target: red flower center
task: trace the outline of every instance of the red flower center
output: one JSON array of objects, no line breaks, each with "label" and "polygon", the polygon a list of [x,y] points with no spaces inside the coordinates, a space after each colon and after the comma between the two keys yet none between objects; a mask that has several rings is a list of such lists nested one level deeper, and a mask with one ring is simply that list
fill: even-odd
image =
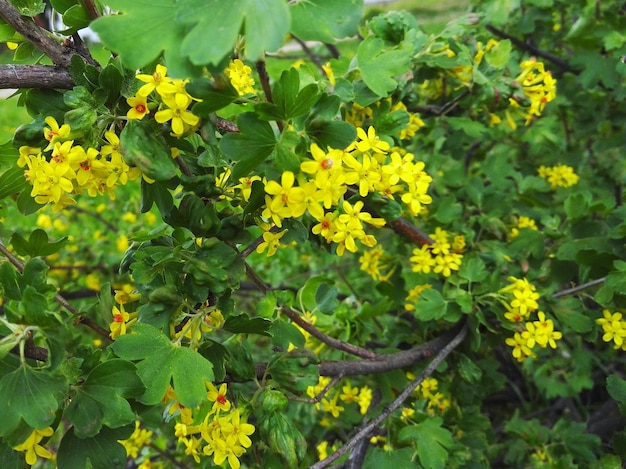
[{"label": "red flower center", "polygon": [[221,394],[218,394],[217,401],[220,405],[225,405],[227,402],[227,400],[225,396]]},{"label": "red flower center", "polygon": [[146,108],[145,105],[141,104],[137,104],[135,107],[135,109],[137,112],[142,114],[146,112]]},{"label": "red flower center", "polygon": [[114,322],[118,322],[119,323],[123,322],[123,315],[118,313],[114,315]]}]

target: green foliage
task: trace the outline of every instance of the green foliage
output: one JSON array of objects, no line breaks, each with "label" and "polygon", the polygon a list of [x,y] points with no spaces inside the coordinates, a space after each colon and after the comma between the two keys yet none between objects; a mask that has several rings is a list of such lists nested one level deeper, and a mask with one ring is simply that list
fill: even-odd
[{"label": "green foliage", "polygon": [[[626,235],[623,151],[626,20],[608,4],[554,0],[472,2],[470,14],[425,26],[425,14],[364,7],[363,0],[177,0],[92,2],[52,0],[50,6],[62,21],[56,68],[50,69],[21,23],[0,21],[0,40],[18,44],[5,73],[30,73],[14,61],[28,61],[66,82],[58,86],[25,84],[16,102],[30,117],[13,118],[12,141],[0,145],[0,293],[0,399],[5,405],[0,423],[0,467],[51,467],[52,451],[60,468],[148,466],[180,467],[309,467],[347,444],[352,449],[336,463],[378,467],[619,467],[624,456],[624,432],[603,431],[604,418],[623,418],[626,393],[623,374],[626,327]],[[25,17],[37,17],[45,7],[41,0],[15,0],[10,3]],[[69,37],[86,26],[94,29],[102,43],[85,45]],[[354,435],[383,411],[385,417],[359,442]],[[618,404],[622,415],[606,415],[608,397]],[[426,376],[413,393],[404,392],[421,372]]]},{"label": "green foliage", "polygon": [[[205,389],[204,380],[211,381],[214,377],[211,363],[195,352],[187,348],[176,346],[154,328],[148,325],[139,325],[135,326],[135,334],[121,336],[112,346],[112,350],[120,357],[126,360],[137,360],[137,374],[145,385],[145,391],[138,400],[146,405],[153,405],[161,401],[168,387],[172,383],[177,392],[178,397],[182,405],[186,407],[196,407],[202,402],[205,396]],[[137,385],[132,385],[130,393],[134,393]]]}]

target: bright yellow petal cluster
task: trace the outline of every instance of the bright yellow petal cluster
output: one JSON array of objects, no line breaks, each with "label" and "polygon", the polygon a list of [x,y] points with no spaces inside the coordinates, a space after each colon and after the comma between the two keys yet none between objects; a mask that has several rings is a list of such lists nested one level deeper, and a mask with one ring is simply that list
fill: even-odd
[{"label": "bright yellow petal cluster", "polygon": [[50,426],[43,429],[34,429],[24,442],[14,447],[13,449],[21,452],[25,452],[25,460],[28,465],[35,465],[39,457],[46,459],[51,459],[53,455],[50,451],[40,444],[41,440],[45,437],[49,437],[53,435],[54,431]]},{"label": "bright yellow petal cluster", "polygon": [[579,182],[579,176],[574,171],[572,167],[563,164],[559,164],[552,167],[540,166],[538,170],[539,176],[546,180],[551,186],[552,190],[562,187],[566,188],[574,185]]},{"label": "bright yellow petal cluster", "polygon": [[365,251],[359,260],[360,262],[360,269],[368,274],[376,281],[388,281],[394,271],[394,267],[391,263],[392,259],[390,257],[386,256],[382,246],[378,245],[372,249]]},{"label": "bright yellow petal cluster", "polygon": [[[313,233],[323,237],[327,243],[336,243],[336,253],[341,256],[347,251],[356,253],[359,244],[373,248],[377,242],[374,236],[366,232],[366,226],[379,228],[385,225],[384,219],[374,217],[365,210],[362,200],[351,203],[343,199],[351,187],[363,197],[375,192],[392,199],[399,194],[408,212],[414,215],[421,213],[432,200],[427,192],[432,179],[424,170],[424,162],[413,162],[414,155],[400,151],[391,151],[390,145],[379,137],[372,126],[366,130],[362,128],[357,128],[357,140],[343,150],[329,148],[325,151],[314,142],[310,148],[312,159],[302,162],[300,176],[286,170],[279,181],[270,180],[265,182],[266,202],[262,217],[268,222],[280,228],[284,219],[300,217],[307,214],[318,222],[312,229]],[[446,272],[455,264],[454,259],[448,257],[439,269]],[[366,267],[370,264],[366,257],[365,263]]]},{"label": "bright yellow petal cluster", "polygon": [[128,313],[125,310],[124,304],[120,304],[119,307],[113,306],[112,310],[113,320],[109,326],[110,332],[110,336],[113,340],[121,335],[127,334],[130,327],[137,322],[138,314],[137,312]]},{"label": "bright yellow petal cluster", "polygon": [[148,100],[151,96],[158,105],[158,109],[154,115],[154,120],[160,124],[169,122],[172,131],[172,135],[179,138],[195,130],[199,124],[200,118],[192,113],[189,108],[194,101],[199,101],[186,92],[186,86],[189,80],[175,79],[167,76],[167,67],[157,64],[154,74],[137,74],[136,78],[145,83],[137,92],[136,96],[127,99],[130,109],[127,114],[128,119],[142,119],[149,111],[150,105],[156,108],[157,104],[148,104]]},{"label": "bright yellow petal cluster", "polygon": [[140,450],[151,443],[153,432],[146,429],[140,428],[140,422],[135,420],[135,430],[128,439],[122,440],[118,440],[119,443],[123,445],[126,450],[127,456],[133,458],[137,458]]},{"label": "bright yellow petal cluster", "polygon": [[234,59],[225,70],[225,74],[229,79],[232,85],[241,97],[246,94],[256,94],[254,87],[255,82],[251,75],[252,75],[252,69],[246,65],[239,59]]},{"label": "bright yellow petal cluster", "polygon": [[372,389],[367,386],[359,387],[353,387],[349,381],[339,390],[335,391],[327,388],[332,381],[329,377],[320,376],[319,380],[317,385],[308,387],[306,393],[312,399],[319,399],[320,395],[324,394],[320,401],[315,404],[316,409],[330,414],[336,419],[346,409],[338,403],[340,401],[347,405],[357,404],[359,408],[359,412],[363,415],[367,412],[373,396]]},{"label": "bright yellow petal cluster", "polygon": [[[438,227],[435,232],[430,235],[434,242],[418,248],[413,249],[410,259],[413,272],[421,272],[427,274],[431,272],[442,275],[444,277],[449,277],[453,271],[459,270],[462,261],[463,255],[455,250],[450,242],[449,235],[446,231]],[[453,238],[457,249],[464,247],[464,240]]]},{"label": "bright yellow petal cluster", "polygon": [[605,309],[603,312],[603,317],[596,320],[596,323],[602,327],[603,331],[602,341],[609,343],[613,341],[615,349],[621,349],[626,352],[626,320],[624,320],[622,313],[617,312],[613,313]]},{"label": "bright yellow petal cluster", "polygon": [[65,133],[63,129],[67,124],[60,127],[52,117],[47,117],[46,121],[50,127],[44,128],[44,134],[50,143],[44,150],[26,146],[20,147],[20,154],[17,164],[25,169],[25,177],[32,185],[31,196],[40,204],[50,203],[53,209],[57,211],[76,202],[72,196],[86,192],[92,197],[107,193],[111,199],[115,199],[114,188],[140,176],[139,168],[131,168],[125,163],[119,150],[119,138],[112,132],[106,132],[105,136],[110,144],[102,146],[101,150],[75,145],[73,140],[63,140]]},{"label": "bright yellow petal cluster", "polygon": [[[253,443],[250,437],[255,431],[255,427],[247,422],[242,417],[239,409],[234,407],[227,397],[227,385],[223,382],[218,389],[211,383],[207,382],[207,399],[214,404],[212,408],[204,417],[199,424],[192,424],[196,420],[192,414],[202,412],[201,408],[193,409],[178,408],[174,413],[179,412],[180,420],[175,426],[175,435],[180,443],[185,447],[185,454],[193,457],[196,462],[200,463],[202,456],[212,456],[214,464],[219,466],[227,461],[231,469],[239,469],[240,465],[239,459]],[[174,405],[177,401],[174,390],[170,390],[167,397],[172,400]]]},{"label": "bright yellow petal cluster", "polygon": [[529,229],[537,232],[538,229],[534,220],[528,217],[524,216],[520,216],[517,221],[515,226],[511,228],[511,229],[508,235],[509,240],[519,236],[519,234],[521,229]]}]

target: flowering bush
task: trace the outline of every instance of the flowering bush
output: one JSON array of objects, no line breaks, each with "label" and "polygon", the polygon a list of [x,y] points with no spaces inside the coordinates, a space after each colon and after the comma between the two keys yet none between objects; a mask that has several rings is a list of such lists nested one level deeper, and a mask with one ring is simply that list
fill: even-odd
[{"label": "flowering bush", "polygon": [[[0,426],[1,467],[119,468],[128,467],[328,467],[338,461],[348,467],[618,467],[625,457],[623,428],[626,274],[622,147],[626,39],[619,14],[600,2],[591,10],[581,2],[474,2],[470,12],[442,27],[423,29],[408,12],[364,13],[362,0],[253,2],[109,0],[105,9],[94,1],[51,1],[51,9],[64,31],[43,31],[44,2],[0,0],[0,40],[14,50],[14,63],[0,66],[0,86],[15,88],[33,121],[17,127],[12,141],[0,145],[0,305],[0,398],[5,404]],[[99,35],[99,45],[84,45],[76,31],[88,26]],[[284,43],[301,47],[305,58],[294,61]]]}]

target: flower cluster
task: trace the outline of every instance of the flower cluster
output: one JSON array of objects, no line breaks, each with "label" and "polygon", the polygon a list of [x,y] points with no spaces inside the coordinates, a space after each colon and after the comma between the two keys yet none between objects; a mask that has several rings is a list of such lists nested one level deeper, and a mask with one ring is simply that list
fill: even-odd
[{"label": "flower cluster", "polygon": [[127,166],[119,150],[119,139],[113,131],[104,133],[107,143],[98,149],[74,144],[74,140],[70,139],[71,128],[66,124],[59,125],[53,117],[47,116],[45,120],[44,137],[50,143],[43,149],[26,146],[19,147],[20,156],[17,162],[19,167],[25,168],[25,177],[32,185],[31,195],[38,204],[50,204],[55,211],[59,211],[66,206],[76,203],[71,196],[87,192],[91,197],[107,193],[111,199],[115,199],[114,188],[140,176],[139,168]]},{"label": "flower cluster", "polygon": [[516,225],[512,227],[508,235],[509,239],[512,239],[519,236],[520,230],[524,229],[528,229],[532,230],[537,231],[538,229],[534,220],[528,217],[524,216],[520,216],[517,220]]},{"label": "flower cluster", "polygon": [[603,312],[603,317],[596,320],[596,323],[602,327],[603,331],[602,341],[609,343],[613,341],[615,349],[621,349],[622,351],[626,351],[626,320],[623,319],[622,313],[617,312],[613,313],[605,309]]},{"label": "flower cluster", "polygon": [[532,313],[537,310],[539,306],[538,301],[540,297],[535,288],[527,279],[521,279],[509,277],[510,284],[502,289],[500,293],[510,294],[513,298],[508,302],[503,302],[507,310],[504,316],[509,321],[519,327],[513,337],[505,339],[505,343],[513,348],[512,354],[520,363],[527,358],[536,356],[532,349],[537,345],[541,348],[549,347],[556,349],[556,341],[562,339],[562,332],[554,330],[554,324],[552,320],[546,318],[544,311],[538,311],[537,315],[538,321],[528,321]]},{"label": "flower cluster", "polygon": [[222,327],[225,322],[225,319],[221,311],[214,306],[210,306],[208,301],[202,305],[191,313],[186,314],[182,320],[176,324],[171,322],[170,327],[170,331],[171,337],[180,341],[185,338],[191,342],[187,345],[192,349],[196,349],[201,342],[204,333],[209,333]]},{"label": "flower cluster", "polygon": [[420,285],[417,285],[408,291],[408,295],[405,299],[405,307],[406,311],[415,311],[416,307],[415,304],[419,299],[423,291],[427,289],[432,288],[432,285],[428,284],[424,284]]},{"label": "flower cluster", "polygon": [[359,260],[360,262],[360,269],[368,274],[375,281],[388,281],[394,271],[393,265],[391,265],[391,257],[386,256],[382,246],[378,245],[372,249],[365,251]]},{"label": "flower cluster", "polygon": [[247,94],[255,94],[254,84],[255,84],[254,80],[251,76],[252,72],[251,68],[243,63],[240,59],[234,59],[225,70],[225,73],[233,86],[240,96]]},{"label": "flower cluster", "polygon": [[[322,237],[329,243],[336,243],[336,254],[340,256],[347,250],[354,253],[358,250],[357,241],[368,248],[377,244],[376,238],[365,231],[366,225],[378,228],[385,225],[384,219],[374,217],[364,209],[364,204],[361,200],[351,203],[343,197],[348,191],[357,192],[362,197],[375,192],[392,199],[399,195],[410,214],[417,215],[422,211],[425,205],[431,203],[432,199],[427,193],[432,178],[424,172],[424,163],[413,161],[414,156],[409,153],[401,154],[401,151],[390,151],[390,145],[378,137],[373,127],[369,127],[367,132],[361,128],[357,128],[358,139],[344,150],[329,148],[326,152],[313,142],[310,148],[312,159],[301,163],[301,173],[297,176],[289,170],[282,174],[280,183],[272,180],[265,183],[266,202],[262,217],[281,229],[283,219],[300,217],[307,214],[318,222],[312,229],[313,233]],[[275,246],[282,233],[264,236],[265,246]]]},{"label": "flower cluster", "polygon": [[551,186],[552,190],[562,187],[566,188],[577,184],[579,180],[579,176],[574,171],[572,167],[563,164],[559,164],[552,167],[540,166],[538,170],[539,176],[546,180]]},{"label": "flower cluster", "polygon": [[136,78],[145,84],[139,88],[136,95],[127,99],[130,109],[127,114],[128,119],[143,119],[150,111],[150,106],[147,99],[152,96],[158,103],[159,108],[154,115],[155,120],[160,124],[170,122],[172,133],[175,137],[181,137],[185,134],[196,129],[200,119],[189,110],[189,106],[198,99],[192,97],[185,88],[189,80],[167,78],[167,67],[157,64],[154,74],[137,74]]},{"label": "flower cluster", "polygon": [[372,389],[366,386],[360,388],[352,386],[349,381],[342,387],[341,391],[332,391],[326,388],[331,384],[331,378],[321,376],[317,385],[308,387],[306,392],[309,397],[313,399],[319,399],[319,395],[324,395],[320,402],[316,403],[315,407],[319,410],[329,413],[336,419],[345,409],[343,406],[339,405],[339,401],[348,405],[354,403],[358,405],[360,413],[364,415],[367,411],[370,405],[373,396]]},{"label": "flower cluster", "polygon": [[12,448],[15,449],[14,450],[25,453],[25,458],[26,464],[31,465],[31,466],[36,464],[39,457],[46,459],[50,459],[53,457],[52,453],[40,444],[43,438],[52,436],[54,433],[53,427],[47,427],[43,429],[34,429],[24,442]]},{"label": "flower cluster", "polygon": [[227,386],[224,382],[218,389],[211,382],[206,382],[208,401],[214,403],[209,410],[203,407],[191,409],[180,406],[173,389],[169,389],[164,399],[169,403],[169,414],[178,416],[178,422],[175,426],[175,435],[185,448],[185,454],[192,456],[197,463],[201,462],[201,456],[212,456],[214,464],[218,466],[227,461],[232,469],[239,469],[240,465],[239,459],[253,443],[249,437],[254,433],[255,427],[247,422],[242,416],[239,409],[234,407],[227,397]]},{"label": "flower cluster", "polygon": [[138,300],[140,298],[140,294],[136,293],[131,293],[128,289],[121,290],[116,290],[115,299],[119,306],[113,306],[112,310],[113,320],[109,325],[110,332],[110,336],[113,340],[121,335],[127,334],[130,327],[138,321],[138,312],[127,312],[124,305]]},{"label": "flower cluster", "polygon": [[461,263],[463,256],[461,253],[465,245],[464,237],[459,235],[450,240],[449,234],[441,228],[437,227],[434,233],[430,235],[434,243],[425,245],[420,248],[416,248],[412,250],[413,255],[410,259],[413,272],[421,272],[427,274],[432,271],[445,277],[449,277],[452,273],[460,268]]},{"label": "flower cluster", "polygon": [[123,445],[126,450],[127,455],[133,458],[137,458],[141,449],[151,443],[153,432],[146,429],[140,428],[140,422],[135,420],[135,429],[128,439],[122,440],[118,440],[119,443]]},{"label": "flower cluster", "polygon": [[[543,63],[533,58],[529,60],[520,63],[521,72],[514,80],[521,84],[524,95],[530,100],[530,105],[526,109],[526,126],[536,117],[540,116],[544,109],[546,104],[556,98],[556,79],[553,78],[550,71],[546,71]],[[509,101],[511,106],[516,107],[520,105],[517,101],[512,98]]]},{"label": "flower cluster", "polygon": [[[442,392],[438,391],[439,383],[436,378],[426,377],[415,390],[415,395],[417,399],[424,400],[426,401],[426,412],[431,416],[435,415],[436,412],[443,413],[450,408],[451,403],[449,398]],[[406,422],[415,415],[415,410],[412,408],[403,408],[402,410],[401,419]],[[417,377],[412,373],[407,371],[406,376],[408,380],[413,380]]]}]

